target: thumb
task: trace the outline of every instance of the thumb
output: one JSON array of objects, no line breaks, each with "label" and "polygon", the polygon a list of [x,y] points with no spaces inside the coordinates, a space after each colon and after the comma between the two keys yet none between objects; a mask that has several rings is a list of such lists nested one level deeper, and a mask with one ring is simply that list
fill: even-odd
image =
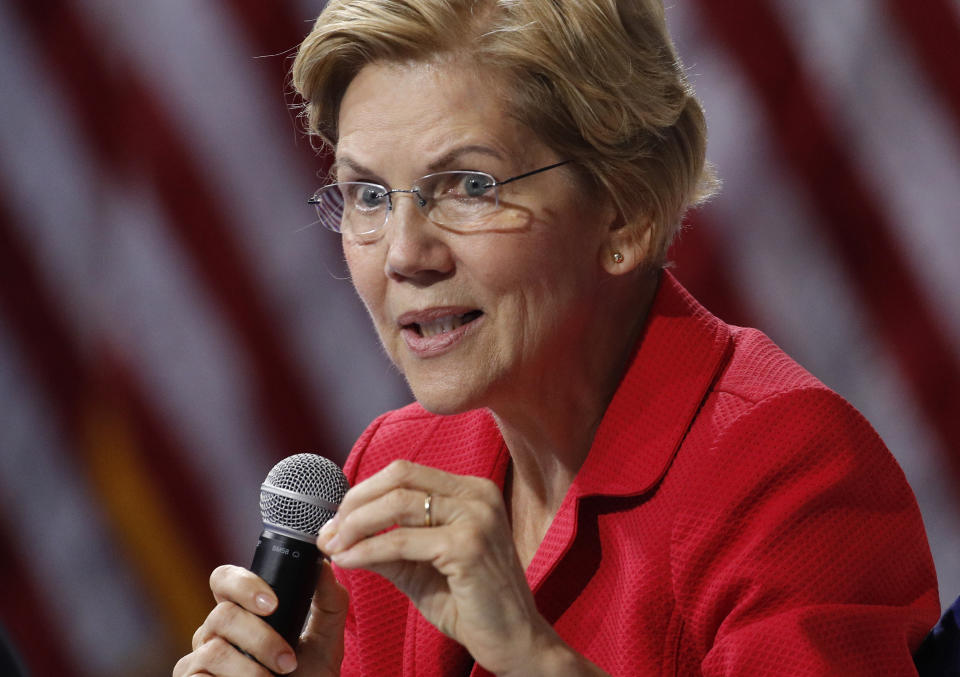
[{"label": "thumb", "polygon": [[344,629],[349,603],[349,597],[345,588],[336,579],[330,564],[325,558],[322,562],[307,624],[298,646],[298,661],[301,667],[309,665],[322,674],[338,675],[344,652]]}]

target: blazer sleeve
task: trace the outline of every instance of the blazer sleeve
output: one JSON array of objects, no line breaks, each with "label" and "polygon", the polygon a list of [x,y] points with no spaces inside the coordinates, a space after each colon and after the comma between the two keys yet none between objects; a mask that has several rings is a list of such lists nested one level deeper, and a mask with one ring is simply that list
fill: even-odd
[{"label": "blazer sleeve", "polygon": [[[335,576],[347,591],[350,600],[347,617],[345,622],[344,641],[344,658],[341,665],[341,677],[351,677],[361,674],[359,643],[357,633],[357,623],[354,600],[356,592],[352,584],[354,578],[349,572],[333,565]],[[371,423],[358,439],[354,445],[344,465],[344,473],[351,488],[364,477],[362,466],[365,453],[382,423],[386,420],[388,414],[383,414]]]},{"label": "blazer sleeve", "polygon": [[[344,570],[334,565],[334,573],[349,594],[349,606],[344,635],[344,658],[341,665],[341,677],[352,677],[363,674],[394,674],[395,666],[401,664],[404,641],[404,630],[401,619],[406,619],[408,604],[406,597],[387,580],[368,570]],[[351,487],[381,469],[393,459],[402,456],[405,446],[389,433],[399,427],[401,431],[405,430],[401,420],[398,424],[395,412],[388,412],[373,421],[355,444],[344,466],[344,472]]]},{"label": "blazer sleeve", "polygon": [[940,614],[935,573],[918,506],[899,466],[866,420],[839,396],[824,388],[805,388],[775,395],[750,406],[717,436],[699,479],[689,488],[671,540],[671,577],[684,626],[678,656],[680,663],[707,676],[734,675],[916,675],[911,655]]}]

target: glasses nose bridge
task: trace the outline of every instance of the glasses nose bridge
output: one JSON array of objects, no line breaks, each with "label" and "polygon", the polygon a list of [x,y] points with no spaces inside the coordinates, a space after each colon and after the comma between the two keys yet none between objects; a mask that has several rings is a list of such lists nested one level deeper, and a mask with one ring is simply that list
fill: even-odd
[{"label": "glasses nose bridge", "polygon": [[388,200],[387,211],[385,216],[384,227],[389,221],[390,215],[394,210],[393,198],[395,194],[406,196],[414,197],[417,209],[423,217],[427,216],[427,208],[428,200],[422,196],[421,187],[415,184],[410,189],[390,189],[385,192]]},{"label": "glasses nose bridge", "polygon": [[394,194],[414,196],[415,195],[417,199],[417,205],[421,210],[427,205],[427,200],[423,197],[420,186],[415,185],[408,189],[391,189],[386,192],[388,200],[388,209],[393,212],[393,198]]}]

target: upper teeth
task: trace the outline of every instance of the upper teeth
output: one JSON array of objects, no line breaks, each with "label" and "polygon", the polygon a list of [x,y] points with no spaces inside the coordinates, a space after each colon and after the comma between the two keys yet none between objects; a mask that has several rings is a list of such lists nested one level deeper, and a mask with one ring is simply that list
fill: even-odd
[{"label": "upper teeth", "polygon": [[447,316],[430,322],[420,323],[420,330],[423,337],[430,337],[439,334],[449,332],[463,324],[463,320],[462,316]]}]

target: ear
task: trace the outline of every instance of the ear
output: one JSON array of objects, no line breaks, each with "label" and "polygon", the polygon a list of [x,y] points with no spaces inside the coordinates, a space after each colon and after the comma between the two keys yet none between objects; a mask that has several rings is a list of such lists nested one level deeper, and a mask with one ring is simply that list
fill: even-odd
[{"label": "ear", "polygon": [[633,271],[642,266],[648,260],[653,231],[653,223],[648,217],[642,216],[627,222],[619,217],[610,224],[605,243],[601,248],[599,253],[601,265],[608,274],[615,275],[622,275]]}]

